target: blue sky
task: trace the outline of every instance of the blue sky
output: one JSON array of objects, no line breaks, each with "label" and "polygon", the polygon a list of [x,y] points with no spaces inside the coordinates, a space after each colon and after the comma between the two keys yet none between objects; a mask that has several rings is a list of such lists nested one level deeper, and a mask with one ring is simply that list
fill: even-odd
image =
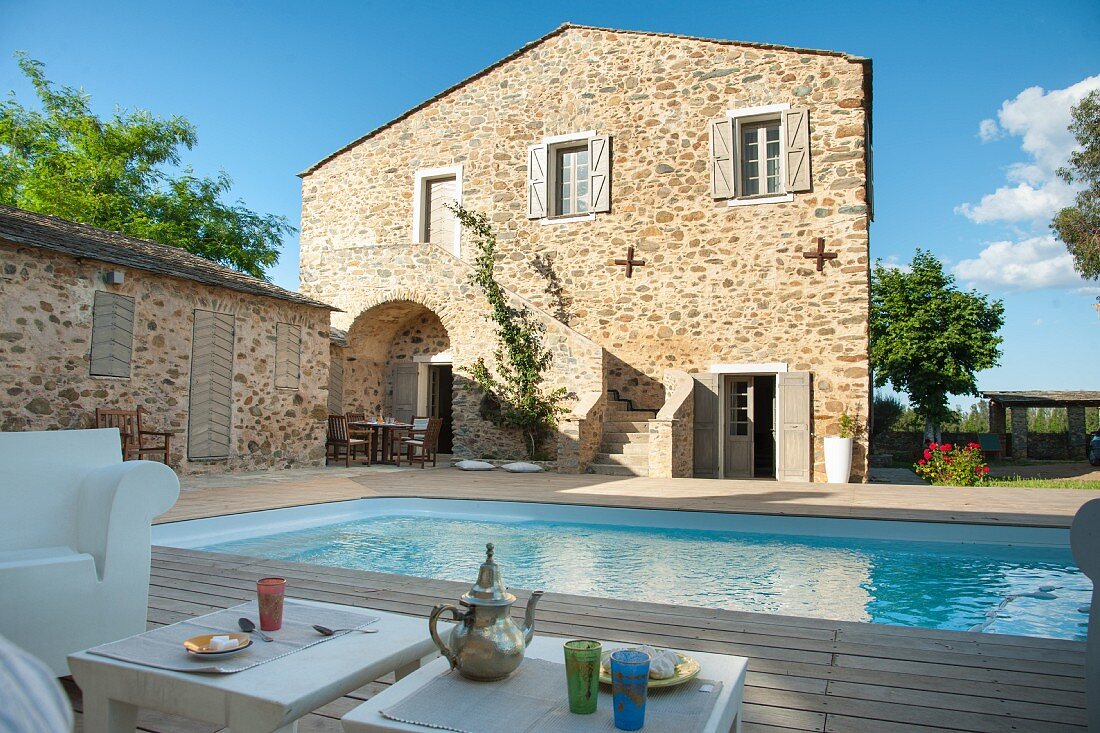
[{"label": "blue sky", "polygon": [[[19,48],[45,63],[52,81],[84,87],[102,115],[119,105],[187,116],[199,129],[199,145],[186,159],[200,174],[225,169],[235,180],[234,194],[256,210],[283,214],[297,224],[300,208],[298,171],[387,120],[565,22],[842,50],[874,58],[876,221],[872,228],[872,256],[900,264],[908,261],[917,245],[934,251],[963,281],[1006,301],[1004,365],[979,375],[985,389],[1100,388],[1100,311],[1093,309],[1100,283],[1084,283],[1071,272],[1061,246],[1048,239],[1049,212],[1072,196],[1052,175],[1072,143],[1064,131],[1070,105],[1090,88],[1100,88],[1100,4],[1094,0],[1045,2],[815,2],[751,3],[605,2],[563,10],[521,2],[464,3],[276,2],[0,2],[0,87],[29,103],[32,97],[10,54]],[[297,239],[290,236],[271,279],[286,287],[297,287]]]}]

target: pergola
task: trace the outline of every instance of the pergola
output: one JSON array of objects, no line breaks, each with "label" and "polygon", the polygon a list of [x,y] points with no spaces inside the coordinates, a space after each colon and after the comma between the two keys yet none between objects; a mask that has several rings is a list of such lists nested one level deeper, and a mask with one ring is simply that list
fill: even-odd
[{"label": "pergola", "polygon": [[982,396],[989,400],[990,432],[1001,435],[1006,432],[1006,408],[1013,408],[1011,421],[1012,455],[1019,458],[1027,458],[1028,429],[1026,408],[1051,407],[1065,408],[1067,412],[1069,449],[1074,456],[1083,454],[1085,442],[1085,407],[1100,407],[1100,391],[983,391]]}]

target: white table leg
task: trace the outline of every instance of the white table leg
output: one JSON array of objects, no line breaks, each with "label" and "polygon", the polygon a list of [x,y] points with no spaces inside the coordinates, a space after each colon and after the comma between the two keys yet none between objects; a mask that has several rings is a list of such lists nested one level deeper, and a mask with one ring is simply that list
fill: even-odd
[{"label": "white table leg", "polygon": [[83,696],[83,730],[87,733],[134,733],[136,726],[138,708],[131,704],[109,699],[103,696],[85,692]]}]

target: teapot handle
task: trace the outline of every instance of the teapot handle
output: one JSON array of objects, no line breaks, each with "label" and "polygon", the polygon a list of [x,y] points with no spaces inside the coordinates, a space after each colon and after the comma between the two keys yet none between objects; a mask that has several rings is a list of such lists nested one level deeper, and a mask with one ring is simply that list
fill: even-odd
[{"label": "teapot handle", "polygon": [[429,618],[429,630],[432,639],[444,657],[448,659],[451,669],[456,669],[458,665],[458,659],[456,654],[448,648],[439,635],[437,627],[437,623],[439,616],[449,610],[452,614],[452,618],[456,621],[463,620],[465,616],[459,609],[450,604],[438,604],[433,609]]}]

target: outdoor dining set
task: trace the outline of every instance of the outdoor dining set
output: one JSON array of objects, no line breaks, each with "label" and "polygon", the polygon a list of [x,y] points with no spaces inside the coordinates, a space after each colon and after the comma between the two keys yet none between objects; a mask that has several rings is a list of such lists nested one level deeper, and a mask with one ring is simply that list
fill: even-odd
[{"label": "outdoor dining set", "polygon": [[393,464],[400,466],[403,460],[410,464],[418,463],[423,469],[428,461],[436,467],[440,431],[442,426],[442,419],[437,417],[413,417],[411,422],[401,422],[392,417],[367,419],[365,413],[349,413],[342,415],[329,415],[326,445],[326,459],[340,460],[341,454],[347,467],[352,460],[360,460],[369,466],[373,463]]}]

